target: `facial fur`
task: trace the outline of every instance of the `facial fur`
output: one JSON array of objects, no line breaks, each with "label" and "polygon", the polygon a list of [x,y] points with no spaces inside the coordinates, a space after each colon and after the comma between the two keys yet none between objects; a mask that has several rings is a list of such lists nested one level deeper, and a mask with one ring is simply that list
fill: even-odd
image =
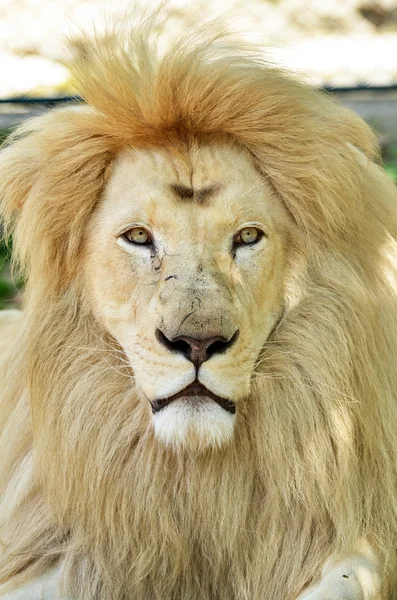
[{"label": "facial fur", "polygon": [[[151,403],[174,395],[196,381],[214,394],[237,405],[237,412],[249,394],[253,370],[261,349],[284,311],[284,280],[287,216],[248,152],[237,146],[219,144],[194,146],[182,156],[164,150],[140,151],[126,150],[115,161],[109,182],[90,224],[86,247],[86,276],[96,318],[117,341],[123,349],[131,366],[136,385],[149,411]],[[185,445],[200,448],[221,445],[232,438],[235,417],[210,398],[192,396],[176,400],[152,416],[157,438],[172,446]],[[220,338],[225,341],[201,364],[193,364],[183,346],[162,341],[167,340]],[[152,244],[130,244],[122,234],[137,225],[150,233]],[[254,244],[235,244],[236,234],[250,226],[258,229],[261,238]],[[201,190],[208,191],[205,198]]]}]

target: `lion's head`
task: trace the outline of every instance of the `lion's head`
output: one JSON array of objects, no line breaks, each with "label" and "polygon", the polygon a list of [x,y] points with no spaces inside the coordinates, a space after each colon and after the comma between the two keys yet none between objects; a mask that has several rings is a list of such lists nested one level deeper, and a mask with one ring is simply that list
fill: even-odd
[{"label": "lion's head", "polygon": [[156,436],[166,444],[194,446],[201,449],[222,444],[232,437],[236,413],[249,395],[254,368],[261,350],[283,315],[286,299],[286,268],[288,233],[292,228],[291,219],[247,151],[240,146],[214,141],[185,148],[176,154],[172,149],[124,150],[114,162],[109,181],[89,223],[84,252],[86,291],[96,319],[122,348],[134,374],[136,388],[148,410],[150,401]]},{"label": "lion's head", "polygon": [[14,134],[0,161],[2,211],[8,230],[13,232],[16,258],[27,278],[24,317],[2,385],[1,423],[8,424],[0,446],[7,517],[2,517],[0,536],[6,545],[0,561],[0,580],[40,571],[58,557],[78,597],[217,600],[293,600],[333,551],[349,552],[359,537],[369,538],[385,558],[396,544],[397,502],[395,332],[397,211],[395,187],[374,163],[377,151],[373,134],[358,117],[265,63],[258,54],[220,40],[183,39],[162,58],[154,61],[146,32],[138,29],[124,48],[117,36],[93,46],[76,64],[76,76],[86,105],[62,108],[28,123]]}]

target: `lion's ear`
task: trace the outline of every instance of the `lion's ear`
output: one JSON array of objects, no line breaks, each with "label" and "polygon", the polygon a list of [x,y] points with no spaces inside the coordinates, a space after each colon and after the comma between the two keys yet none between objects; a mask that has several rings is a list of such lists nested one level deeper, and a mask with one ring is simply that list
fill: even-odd
[{"label": "lion's ear", "polygon": [[371,159],[360,149],[358,148],[350,142],[346,142],[346,146],[351,150],[354,156],[358,163],[359,164],[363,167],[368,167],[369,163]]},{"label": "lion's ear", "polygon": [[78,251],[85,225],[103,187],[104,175],[112,156],[109,139],[101,134],[100,116],[90,109],[73,107],[52,111],[44,116],[32,120],[17,130],[9,139],[0,155],[0,215],[3,219],[6,234],[13,234],[16,258],[22,267],[30,273],[34,268],[38,277],[41,271],[50,269],[56,273],[73,272],[73,261]]}]

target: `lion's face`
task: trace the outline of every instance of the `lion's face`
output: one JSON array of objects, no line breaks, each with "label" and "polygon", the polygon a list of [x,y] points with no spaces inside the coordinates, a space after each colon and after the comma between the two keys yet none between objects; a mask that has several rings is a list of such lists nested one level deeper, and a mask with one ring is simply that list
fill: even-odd
[{"label": "lion's face", "polygon": [[164,150],[125,150],[115,162],[106,190],[89,226],[86,260],[86,276],[96,318],[123,348],[134,373],[136,387],[142,400],[153,413],[153,423],[156,436],[168,445],[203,447],[222,444],[232,437],[236,412],[249,394],[252,375],[261,349],[284,311],[284,275],[286,256],[285,230],[287,219],[285,212],[257,169],[248,151],[227,145],[206,145],[187,151],[185,156],[176,156]]}]

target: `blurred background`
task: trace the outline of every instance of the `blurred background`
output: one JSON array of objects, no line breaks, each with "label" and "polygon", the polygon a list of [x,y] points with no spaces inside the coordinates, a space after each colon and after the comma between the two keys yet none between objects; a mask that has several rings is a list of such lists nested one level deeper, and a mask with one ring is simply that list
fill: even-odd
[{"label": "blurred background", "polygon": [[[343,104],[356,111],[373,126],[378,133],[386,170],[397,183],[397,0],[194,0],[170,0],[165,7],[171,18],[162,36],[165,44],[168,38],[176,35],[198,19],[224,15],[234,20],[242,36],[256,43],[268,46],[269,59],[293,71],[314,86],[324,88],[339,99]],[[47,110],[74,93],[67,65],[66,36],[80,36],[82,31],[91,32],[93,22],[100,33],[111,14],[122,18],[133,2],[126,0],[15,0],[0,0],[0,139],[26,118]],[[4,243],[0,244],[0,309],[19,305],[18,289],[22,283],[11,278],[9,263],[9,252]],[[141,0],[141,6],[147,8],[151,0]]]}]

